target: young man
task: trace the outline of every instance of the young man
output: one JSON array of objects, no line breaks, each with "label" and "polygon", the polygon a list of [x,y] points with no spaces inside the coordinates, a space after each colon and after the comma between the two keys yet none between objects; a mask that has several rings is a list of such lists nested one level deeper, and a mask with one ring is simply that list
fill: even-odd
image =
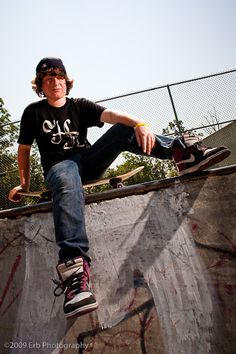
[{"label": "young man", "polygon": [[[82,314],[96,309],[98,305],[89,285],[90,275],[89,268],[91,260],[88,254],[89,244],[86,233],[84,215],[84,199],[82,181],[100,178],[109,166],[121,152],[127,151],[139,154],[143,154],[162,159],[174,159],[179,175],[200,171],[217,163],[229,156],[230,152],[226,147],[208,148],[202,145],[198,138],[187,134],[179,138],[173,138],[155,135],[143,121],[128,114],[105,108],[85,99],[75,99],[66,97],[73,85],[73,81],[68,78],[65,67],[59,58],[43,58],[36,67],[36,77],[33,81],[33,87],[39,97],[47,98],[29,105],[22,115],[19,139],[18,160],[20,179],[20,185],[10,190],[9,197],[12,201],[20,200],[19,191],[30,191],[30,152],[32,143],[35,139],[39,147],[46,185],[52,192],[53,198],[53,211],[56,242],[60,249],[57,270],[60,280],[54,294],[60,287],[65,294],[64,309],[66,317]],[[93,126],[102,127],[106,122],[113,125],[92,147],[87,140],[87,129]]]}]

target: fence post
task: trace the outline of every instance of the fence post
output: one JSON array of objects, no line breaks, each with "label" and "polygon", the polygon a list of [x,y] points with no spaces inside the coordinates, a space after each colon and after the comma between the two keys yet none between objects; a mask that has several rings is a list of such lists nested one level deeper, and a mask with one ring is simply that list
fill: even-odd
[{"label": "fence post", "polygon": [[175,107],[175,106],[172,95],[170,88],[170,86],[168,85],[166,86],[169,94],[170,99],[174,114],[176,122],[176,125],[178,129],[180,135],[182,133],[181,128],[178,117]]}]

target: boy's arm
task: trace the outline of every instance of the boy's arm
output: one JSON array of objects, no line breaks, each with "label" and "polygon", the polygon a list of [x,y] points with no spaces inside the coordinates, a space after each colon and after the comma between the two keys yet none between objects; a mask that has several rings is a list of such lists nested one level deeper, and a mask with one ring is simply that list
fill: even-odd
[{"label": "boy's arm", "polygon": [[152,132],[148,126],[148,125],[138,118],[123,112],[118,111],[109,109],[105,109],[102,114],[100,120],[105,123],[113,124],[120,123],[134,128],[135,130],[135,134],[137,141],[138,145],[142,148],[143,152],[148,154],[149,155],[154,147],[155,147],[156,141],[155,135]]},{"label": "boy's arm", "polygon": [[20,185],[13,188],[9,193],[8,197],[11,201],[15,202],[20,201],[21,197],[17,193],[20,191],[29,191],[30,187],[30,157],[31,145],[26,145],[20,144],[18,148],[18,167],[20,179]]},{"label": "boy's arm", "polygon": [[29,191],[30,185],[30,157],[31,145],[24,145],[20,144],[18,148],[18,167],[19,171],[20,181],[21,188],[25,191]]}]

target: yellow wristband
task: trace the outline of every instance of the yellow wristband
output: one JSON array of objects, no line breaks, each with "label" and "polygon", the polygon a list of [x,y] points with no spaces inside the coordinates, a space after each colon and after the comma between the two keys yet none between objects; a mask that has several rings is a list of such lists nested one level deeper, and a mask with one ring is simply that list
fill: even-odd
[{"label": "yellow wristband", "polygon": [[135,129],[141,126],[144,126],[148,127],[149,125],[145,123],[138,123],[134,126],[134,130]]}]

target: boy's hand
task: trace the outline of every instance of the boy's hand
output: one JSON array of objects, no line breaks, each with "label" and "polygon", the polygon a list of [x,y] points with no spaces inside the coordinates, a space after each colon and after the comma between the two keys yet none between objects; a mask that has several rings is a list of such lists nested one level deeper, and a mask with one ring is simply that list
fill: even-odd
[{"label": "boy's hand", "polygon": [[15,203],[20,202],[20,201],[22,198],[23,197],[18,194],[19,191],[23,191],[23,188],[20,186],[22,185],[15,187],[11,190],[10,191],[8,195],[8,198],[10,201]]},{"label": "boy's hand", "polygon": [[156,140],[155,136],[152,132],[148,126],[144,125],[145,126],[139,126],[135,129],[135,133],[138,145],[142,148],[143,152],[149,155],[150,155],[152,150],[155,146],[156,144]]}]

